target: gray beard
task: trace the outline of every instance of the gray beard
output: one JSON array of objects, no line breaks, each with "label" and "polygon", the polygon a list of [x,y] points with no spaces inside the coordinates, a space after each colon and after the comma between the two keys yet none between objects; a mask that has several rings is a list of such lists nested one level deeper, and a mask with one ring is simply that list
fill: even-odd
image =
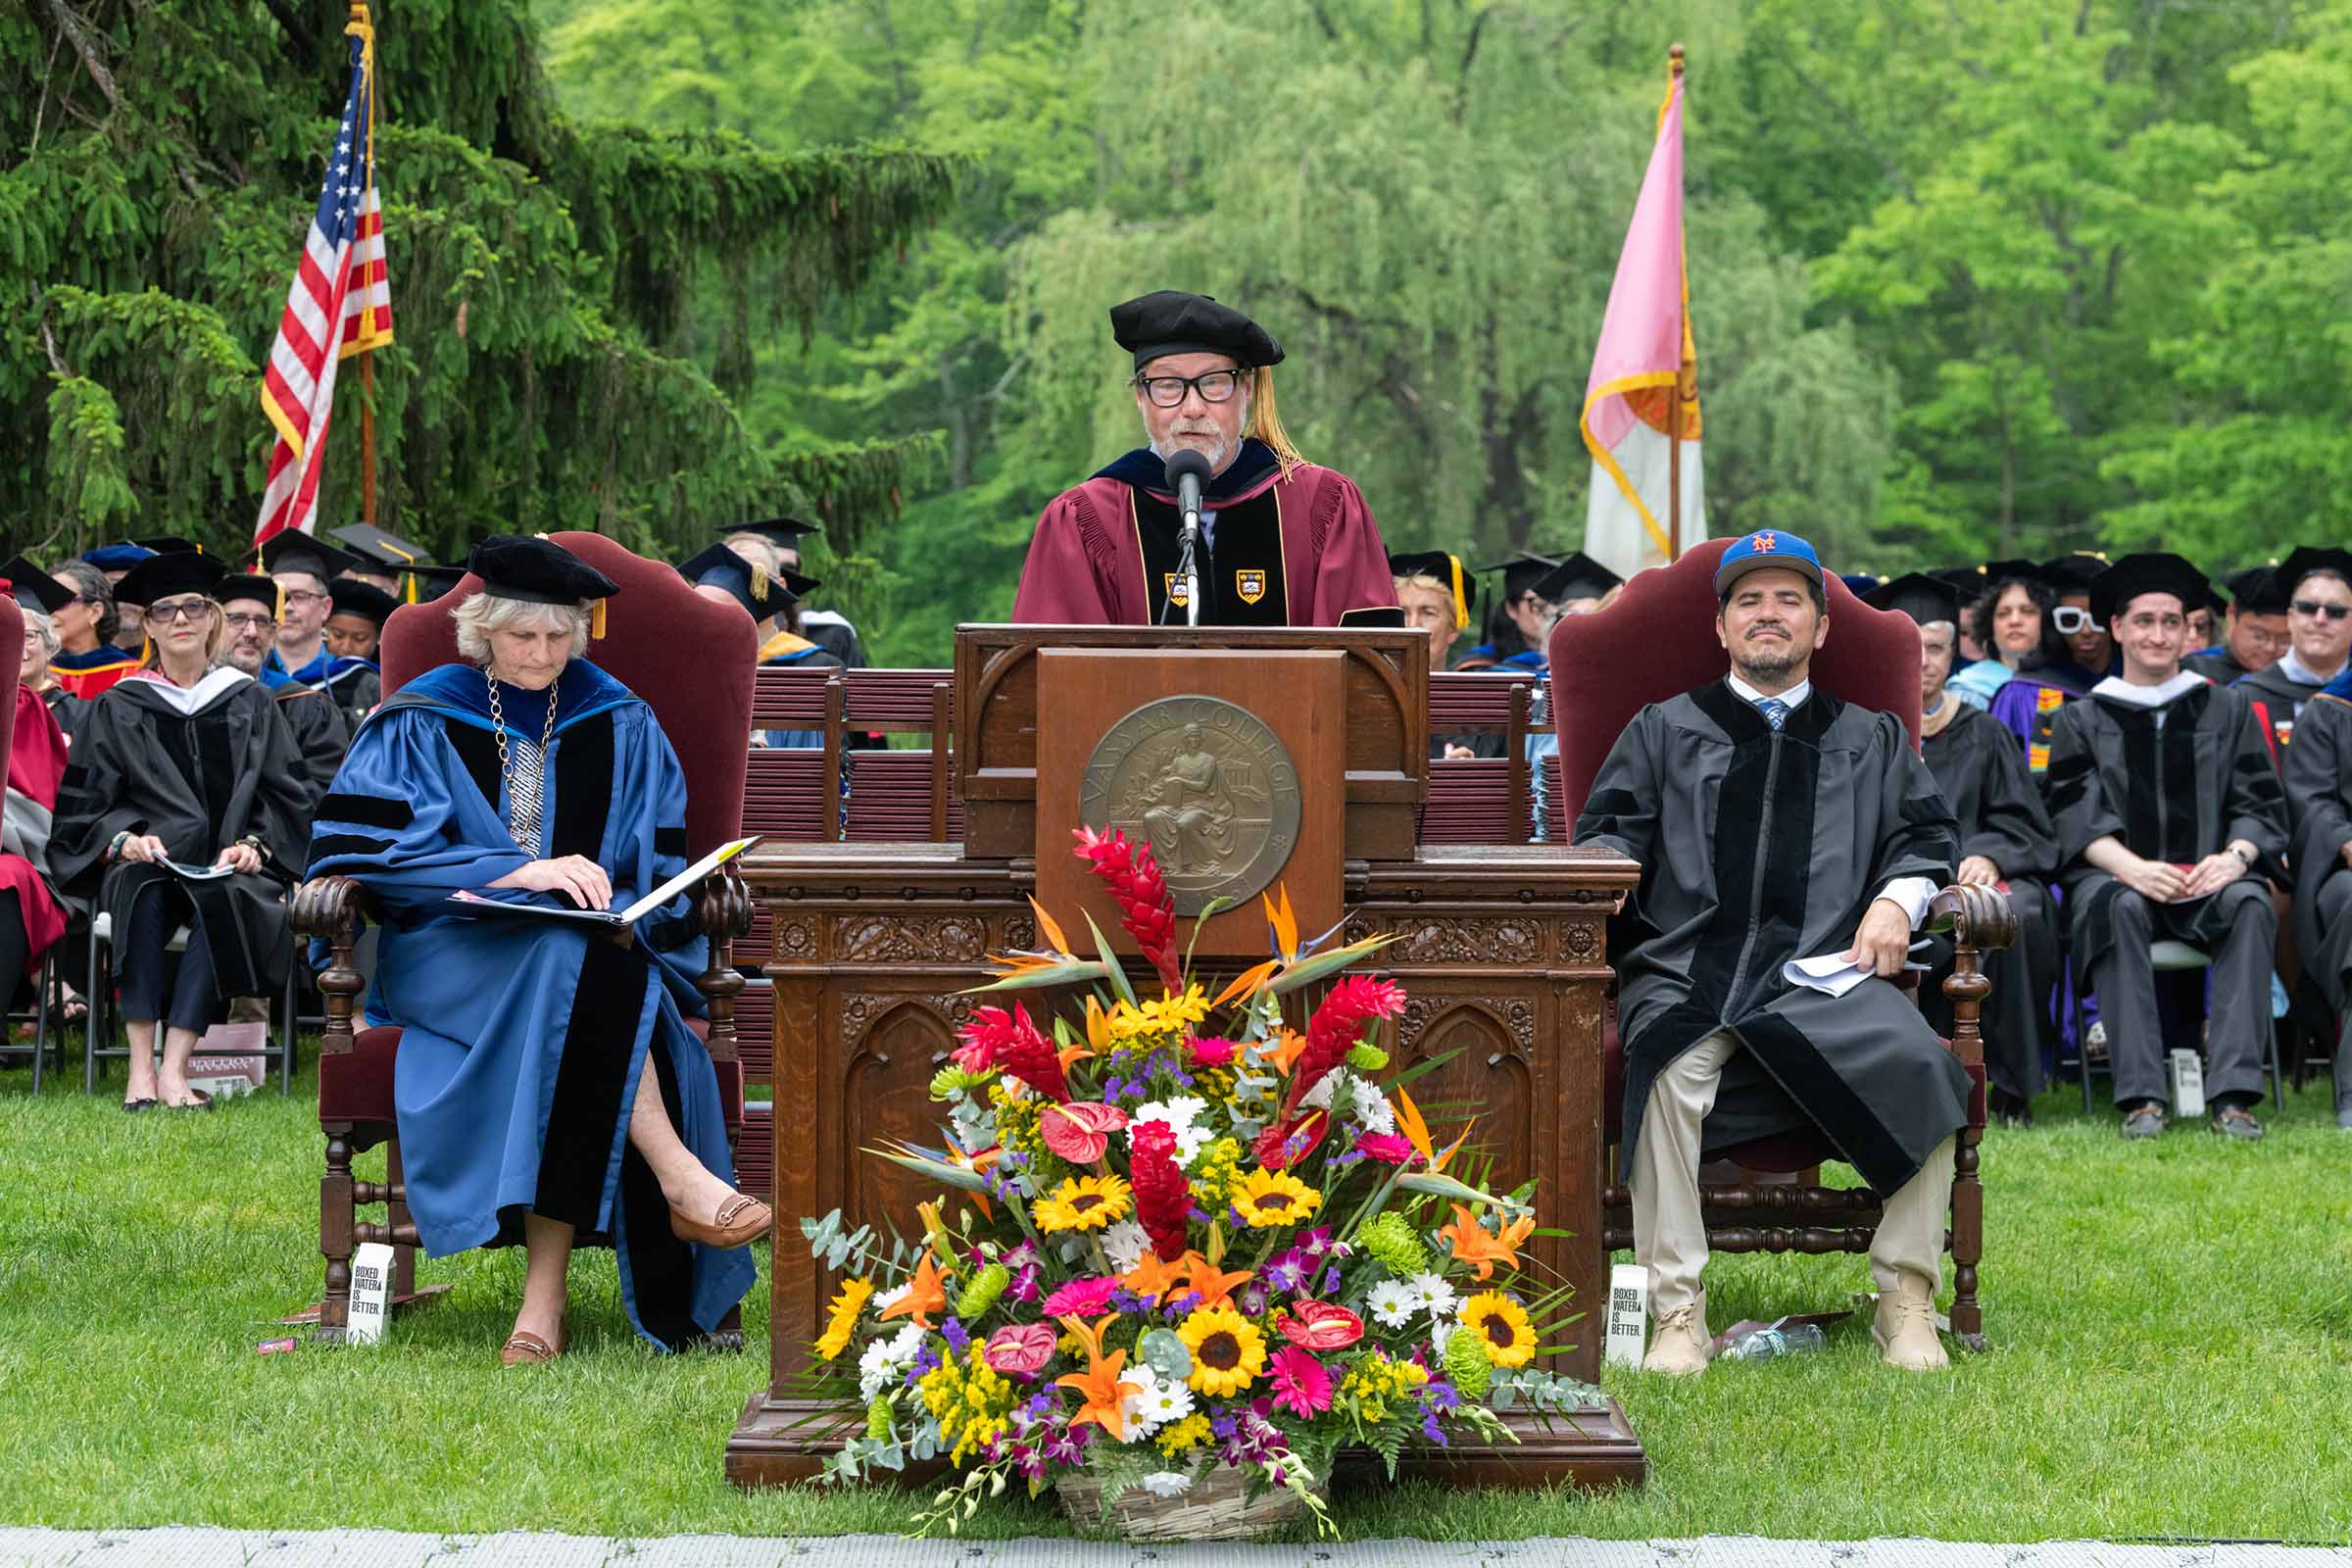
[{"label": "gray beard", "polygon": [[[1220,443],[1217,447],[1203,454],[1207,457],[1212,477],[1223,471],[1234,452],[1234,446],[1229,443]],[[1148,448],[1165,464],[1178,451],[1195,449],[1152,441]]]}]

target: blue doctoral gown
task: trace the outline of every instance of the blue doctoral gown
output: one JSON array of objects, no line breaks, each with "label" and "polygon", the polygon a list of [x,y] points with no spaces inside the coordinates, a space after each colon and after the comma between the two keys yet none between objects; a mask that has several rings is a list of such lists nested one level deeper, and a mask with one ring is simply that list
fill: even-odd
[{"label": "blue doctoral gown", "polygon": [[[731,1183],[733,1171],[712,1060],[684,1019],[704,1010],[695,980],[709,959],[686,895],[639,922],[631,948],[559,922],[473,920],[447,912],[443,900],[463,889],[512,901],[554,902],[552,896],[487,888],[530,859],[585,855],[609,871],[616,908],[684,868],[686,785],[674,754],[648,705],[591,662],[574,658],[558,679],[556,731],[544,765],[540,841],[533,855],[514,846],[483,671],[467,664],[441,665],[395,694],[365,723],[317,816],[310,871],[357,877],[380,902],[384,923],[368,1021],[402,1025],[394,1091],[410,1206],[428,1255],[518,1242],[526,1210],[574,1225],[576,1242],[612,1245],[630,1322],[657,1347],[679,1349],[715,1329],[757,1278],[749,1248],[718,1250],[675,1239],[654,1175],[625,1138],[641,1074],[650,1054],[673,1127],[704,1165]],[[547,695],[501,685],[509,740],[539,741]]]}]

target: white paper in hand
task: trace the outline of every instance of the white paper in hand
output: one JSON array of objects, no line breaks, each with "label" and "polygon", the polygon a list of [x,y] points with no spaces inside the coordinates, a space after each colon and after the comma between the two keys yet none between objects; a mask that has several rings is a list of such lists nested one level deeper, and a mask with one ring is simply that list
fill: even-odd
[{"label": "white paper in hand", "polygon": [[1874,973],[1873,968],[1846,960],[1842,954],[1832,954],[1788,961],[1784,967],[1784,976],[1791,984],[1810,988],[1834,997],[1841,997]]}]

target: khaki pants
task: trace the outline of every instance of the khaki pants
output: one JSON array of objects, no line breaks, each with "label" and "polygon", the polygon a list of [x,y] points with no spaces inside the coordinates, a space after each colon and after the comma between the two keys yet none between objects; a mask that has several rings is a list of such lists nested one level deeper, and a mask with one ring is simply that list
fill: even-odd
[{"label": "khaki pants", "polygon": [[[1647,1269],[1651,1313],[1660,1319],[1696,1301],[1708,1250],[1697,1179],[1702,1122],[1714,1104],[1723,1066],[1740,1044],[1730,1031],[1715,1031],[1683,1054],[1657,1078],[1646,1106],[1631,1180],[1636,1259]],[[1886,1200],[1869,1254],[1878,1290],[1890,1295],[1899,1273],[1926,1280],[1931,1297],[1939,1289],[1941,1256],[1953,1176],[1954,1140],[1948,1138],[1931,1152],[1922,1170]]]}]

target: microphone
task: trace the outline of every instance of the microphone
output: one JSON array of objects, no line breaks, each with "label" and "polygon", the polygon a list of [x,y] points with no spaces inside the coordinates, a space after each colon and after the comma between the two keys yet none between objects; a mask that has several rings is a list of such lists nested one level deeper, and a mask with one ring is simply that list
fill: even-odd
[{"label": "microphone", "polygon": [[1189,626],[1200,624],[1200,588],[1197,558],[1200,537],[1200,509],[1203,483],[1211,476],[1207,457],[1196,449],[1184,448],[1165,461],[1166,483],[1177,498],[1182,520],[1180,573],[1186,585],[1186,609]]}]

